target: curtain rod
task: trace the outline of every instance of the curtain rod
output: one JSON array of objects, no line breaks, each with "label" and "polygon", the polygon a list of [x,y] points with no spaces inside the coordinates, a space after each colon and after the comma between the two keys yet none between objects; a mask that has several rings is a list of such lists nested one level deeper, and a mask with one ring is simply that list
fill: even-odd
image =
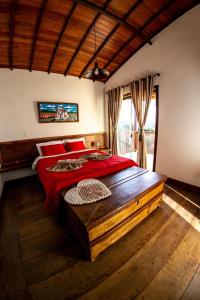
[{"label": "curtain rod", "polygon": [[[152,76],[156,77],[160,77],[160,73],[156,73]],[[119,87],[123,88],[129,86],[129,83],[126,84]],[[109,91],[105,92],[105,94],[109,94],[107,93],[111,90],[107,90]]]}]

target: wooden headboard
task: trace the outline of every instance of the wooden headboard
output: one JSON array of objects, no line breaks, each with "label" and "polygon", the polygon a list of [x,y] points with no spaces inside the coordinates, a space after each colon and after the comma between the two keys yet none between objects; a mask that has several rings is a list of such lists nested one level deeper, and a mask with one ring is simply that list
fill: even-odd
[{"label": "wooden headboard", "polygon": [[31,166],[34,159],[38,156],[38,152],[36,146],[37,143],[39,143],[57,140],[61,140],[69,138],[76,138],[85,137],[86,147],[90,148],[95,146],[98,141],[101,147],[105,147],[105,132],[100,132],[98,133],[94,133],[82,134],[72,135],[58,136],[41,138],[22,140],[3,142],[0,143],[0,172],[3,172],[15,169],[27,167]]}]

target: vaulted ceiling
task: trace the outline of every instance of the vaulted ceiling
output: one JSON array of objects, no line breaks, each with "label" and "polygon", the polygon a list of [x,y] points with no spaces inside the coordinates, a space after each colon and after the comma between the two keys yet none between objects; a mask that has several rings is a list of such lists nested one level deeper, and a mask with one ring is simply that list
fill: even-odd
[{"label": "vaulted ceiling", "polygon": [[[84,77],[84,72],[93,66],[96,59],[101,67],[105,68],[110,72],[110,76],[144,45],[147,43],[151,45],[153,37],[181,15],[199,3],[199,0],[97,0],[0,0],[0,68],[36,70],[52,73],[59,73],[66,76],[71,75],[79,77]],[[96,33],[96,50],[95,48],[94,29]]]}]

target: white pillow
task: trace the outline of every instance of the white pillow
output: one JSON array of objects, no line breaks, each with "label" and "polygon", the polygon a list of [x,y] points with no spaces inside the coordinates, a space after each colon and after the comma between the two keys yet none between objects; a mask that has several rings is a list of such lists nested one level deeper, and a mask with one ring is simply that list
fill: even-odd
[{"label": "white pillow", "polygon": [[67,139],[63,140],[63,143],[69,143],[74,142],[83,141],[85,145],[85,141],[84,136],[83,138],[71,139]]},{"label": "white pillow", "polygon": [[36,144],[36,146],[40,155],[42,155],[41,146],[46,146],[50,145],[63,144],[63,141],[50,141],[48,142]]}]

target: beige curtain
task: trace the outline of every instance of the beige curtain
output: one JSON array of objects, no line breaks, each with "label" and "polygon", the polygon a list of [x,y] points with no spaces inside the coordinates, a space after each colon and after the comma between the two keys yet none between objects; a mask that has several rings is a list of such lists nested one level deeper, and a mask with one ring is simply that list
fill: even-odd
[{"label": "beige curtain", "polygon": [[146,148],[145,139],[144,128],[150,103],[152,96],[154,84],[154,75],[150,75],[140,80],[131,82],[129,85],[132,99],[136,114],[136,116],[139,126],[139,130],[138,139],[139,137],[138,146],[139,144],[138,149],[137,161],[140,167],[145,168],[147,167],[147,163]]},{"label": "beige curtain", "polygon": [[108,108],[109,128],[109,148],[110,146],[112,150],[112,154],[116,155],[117,153],[118,155],[117,138],[117,128],[120,110],[121,109],[122,97],[122,91],[121,87],[118,87],[118,88],[108,91]]}]

